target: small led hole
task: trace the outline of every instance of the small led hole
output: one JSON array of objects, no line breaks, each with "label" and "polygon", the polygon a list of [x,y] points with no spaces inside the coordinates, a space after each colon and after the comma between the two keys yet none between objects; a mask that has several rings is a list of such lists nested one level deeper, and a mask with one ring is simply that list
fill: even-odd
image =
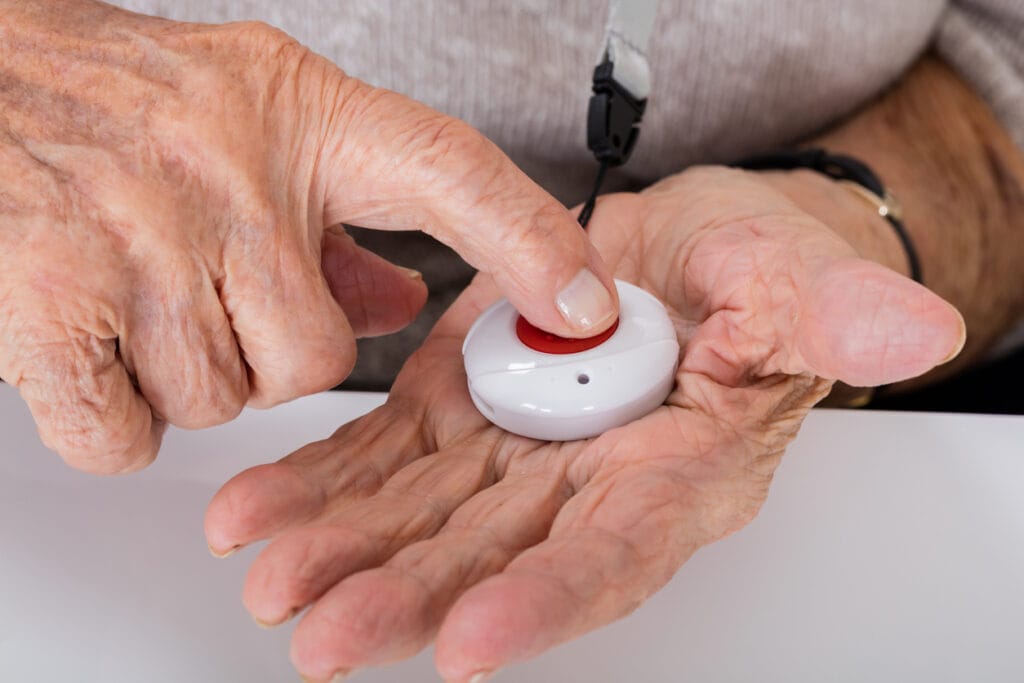
[{"label": "small led hole", "polygon": [[576,378],[578,383],[582,385],[587,385],[590,381],[590,376],[585,373],[580,373]]}]

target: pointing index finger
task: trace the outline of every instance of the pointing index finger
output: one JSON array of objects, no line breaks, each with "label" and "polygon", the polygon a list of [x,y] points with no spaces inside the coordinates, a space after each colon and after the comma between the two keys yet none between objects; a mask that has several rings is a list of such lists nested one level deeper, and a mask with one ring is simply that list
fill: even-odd
[{"label": "pointing index finger", "polygon": [[617,317],[618,301],[611,274],[570,212],[523,173],[496,145],[470,126],[395,93],[376,89],[353,79],[344,80],[327,132],[316,184],[322,188],[325,224],[347,222],[378,229],[416,229],[428,232],[458,252],[471,265],[492,275],[499,288],[533,324],[561,336],[582,337],[604,332]]}]

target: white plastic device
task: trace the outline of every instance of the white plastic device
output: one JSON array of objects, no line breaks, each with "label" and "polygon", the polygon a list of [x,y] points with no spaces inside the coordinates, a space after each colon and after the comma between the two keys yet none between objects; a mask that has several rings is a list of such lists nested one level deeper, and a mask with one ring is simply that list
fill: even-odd
[{"label": "white plastic device", "polygon": [[646,415],[664,402],[672,388],[680,351],[676,331],[663,305],[647,291],[616,279],[620,303],[620,318],[613,330],[588,340],[562,339],[531,326],[505,298],[484,311],[467,333],[462,349],[470,394],[478,410],[492,423],[512,433],[543,440],[562,441],[592,437]]}]

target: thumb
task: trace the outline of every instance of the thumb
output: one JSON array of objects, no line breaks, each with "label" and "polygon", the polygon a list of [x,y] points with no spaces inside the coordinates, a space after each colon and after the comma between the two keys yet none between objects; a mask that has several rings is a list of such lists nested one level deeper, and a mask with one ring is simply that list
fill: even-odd
[{"label": "thumb", "polygon": [[856,258],[844,258],[822,270],[807,289],[800,310],[800,320],[794,330],[794,355],[814,374],[831,379],[837,379],[854,386],[873,386],[896,382],[918,376],[956,356],[964,345],[966,334],[963,318],[953,306],[923,286],[876,263]]},{"label": "thumb", "polygon": [[616,319],[618,301],[611,274],[570,212],[526,176],[499,148],[470,126],[402,96],[339,75],[344,80],[328,120],[315,181],[324,203],[324,224],[350,223],[374,229],[423,230],[451,247],[471,265],[492,276],[502,292],[534,324],[559,336],[586,337],[604,330]]},{"label": "thumb", "polygon": [[413,321],[426,302],[427,290],[420,273],[393,264],[370,251],[361,247],[341,228],[332,228],[324,232],[321,261],[322,269],[331,293],[343,310],[356,337],[372,337],[396,332]]}]

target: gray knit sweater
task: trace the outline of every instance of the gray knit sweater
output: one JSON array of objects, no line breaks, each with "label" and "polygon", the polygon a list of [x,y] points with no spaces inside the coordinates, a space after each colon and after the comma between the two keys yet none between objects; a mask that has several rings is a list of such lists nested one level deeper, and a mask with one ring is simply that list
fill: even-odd
[{"label": "gray knit sweater", "polygon": [[[653,88],[640,145],[627,168],[611,176],[608,189],[638,187],[697,162],[718,162],[800,141],[875,97],[931,45],[983,96],[1018,143],[1024,147],[1024,0],[661,0],[651,48]],[[124,7],[176,19],[212,22],[256,18],[280,27],[363,80],[402,92],[474,125],[501,146],[528,173],[567,204],[583,200],[595,169],[584,142],[584,116],[592,67],[603,40],[605,2],[553,0],[121,0]],[[469,276],[469,269],[419,236],[358,232],[357,239],[397,261],[422,270],[435,295],[414,328],[389,339],[363,343],[353,385],[382,387]]]}]

